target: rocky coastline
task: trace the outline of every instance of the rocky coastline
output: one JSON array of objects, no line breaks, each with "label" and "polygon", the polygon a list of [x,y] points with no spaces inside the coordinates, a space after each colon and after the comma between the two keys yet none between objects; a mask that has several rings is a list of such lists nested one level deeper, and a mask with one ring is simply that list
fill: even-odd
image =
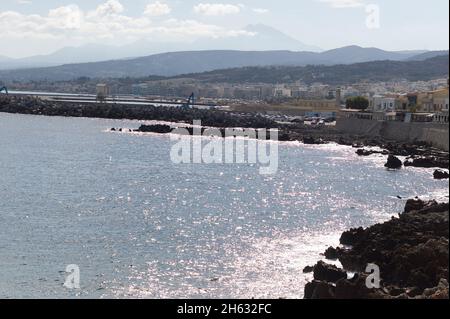
[{"label": "rocky coastline", "polygon": [[[358,155],[365,156],[379,154],[391,157],[403,156],[408,158],[400,165],[394,165],[394,169],[411,166],[424,168],[449,169],[449,153],[432,147],[424,142],[406,143],[400,143],[396,141],[388,141],[378,137],[370,137],[351,135],[340,132],[333,127],[326,127],[316,128],[299,123],[286,124],[277,122],[259,115],[228,112],[213,110],[190,109],[171,107],[160,107],[144,105],[130,105],[95,103],[73,103],[47,100],[31,97],[16,96],[12,95],[8,96],[0,96],[0,112],[52,116],[99,118],[162,121],[186,124],[192,124],[194,120],[200,120],[204,127],[214,127],[220,129],[223,133],[225,128],[252,128],[279,129],[278,137],[280,141],[297,141],[307,144],[317,144],[334,143],[354,147]],[[174,127],[155,125],[143,125],[135,131],[139,132],[170,133]],[[448,178],[448,172],[441,171],[434,174],[437,179]],[[381,150],[367,149],[378,146]],[[123,131],[119,127],[114,131]],[[390,161],[394,163],[394,157]]]},{"label": "rocky coastline", "polygon": [[[449,255],[449,204],[432,201],[423,201],[419,199],[412,199],[407,202],[404,212],[387,222],[375,225],[366,229],[361,228],[353,229],[343,233],[340,239],[341,247],[329,247],[325,253],[326,259],[339,260],[344,268],[342,269],[321,261],[313,267],[307,267],[304,272],[314,272],[314,280],[308,283],[305,288],[305,299],[449,299],[448,273]],[[370,273],[365,272],[368,264],[373,264],[379,266],[381,282],[378,288],[368,287],[367,282]]]}]

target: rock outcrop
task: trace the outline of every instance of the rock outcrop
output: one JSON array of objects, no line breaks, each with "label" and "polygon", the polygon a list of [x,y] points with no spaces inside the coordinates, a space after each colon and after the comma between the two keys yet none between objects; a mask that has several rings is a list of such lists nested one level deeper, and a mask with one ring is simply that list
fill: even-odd
[{"label": "rock outcrop", "polygon": [[346,278],[347,278],[347,273],[344,271],[333,265],[327,264],[321,261],[314,266],[314,279],[318,281],[323,281],[330,282],[334,283],[341,279]]},{"label": "rock outcrop", "polygon": [[450,176],[448,172],[441,170],[435,170],[434,175],[433,173],[434,179],[440,180],[445,179],[449,179],[449,175]]},{"label": "rock outcrop", "polygon": [[[352,246],[336,249],[338,258],[345,270],[357,273],[353,279],[342,278],[330,283],[329,277],[319,276],[305,288],[305,298],[386,298],[390,299],[427,298],[439,299],[448,297],[449,233],[449,204],[414,199],[408,201],[403,213],[387,222],[367,228],[352,229],[341,236],[341,244]],[[369,289],[366,284],[367,275],[365,271],[368,264],[375,264],[380,268],[381,286],[377,288]],[[323,264],[314,268],[314,272],[328,270],[337,271]]]},{"label": "rock outcrop", "polygon": [[389,151],[385,150],[381,151],[370,150],[364,149],[358,149],[356,153],[357,155],[362,156],[369,156],[375,154],[389,155]]},{"label": "rock outcrop", "polygon": [[150,132],[152,133],[167,134],[171,132],[172,132],[173,128],[171,126],[167,125],[141,125],[137,131],[138,132],[145,132],[149,133]]},{"label": "rock outcrop", "polygon": [[449,167],[449,162],[448,155],[445,159],[445,157],[427,156],[412,156],[405,161],[404,164],[406,167],[410,166],[414,167],[427,168],[439,168],[448,169]]},{"label": "rock outcrop", "polygon": [[400,169],[403,165],[402,161],[400,159],[393,155],[389,155],[388,160],[387,158],[387,162],[385,165],[386,168],[391,169]]}]

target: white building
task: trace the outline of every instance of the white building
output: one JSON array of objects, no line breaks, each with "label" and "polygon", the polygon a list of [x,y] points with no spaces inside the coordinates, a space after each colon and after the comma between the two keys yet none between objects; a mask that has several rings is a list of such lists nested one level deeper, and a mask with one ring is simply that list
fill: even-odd
[{"label": "white building", "polygon": [[275,97],[291,97],[292,95],[292,90],[283,86],[278,85],[275,89],[274,92]]},{"label": "white building", "polygon": [[374,112],[390,112],[395,110],[396,103],[396,99],[391,97],[387,97],[379,95],[374,95],[369,101],[369,109],[373,111]]}]

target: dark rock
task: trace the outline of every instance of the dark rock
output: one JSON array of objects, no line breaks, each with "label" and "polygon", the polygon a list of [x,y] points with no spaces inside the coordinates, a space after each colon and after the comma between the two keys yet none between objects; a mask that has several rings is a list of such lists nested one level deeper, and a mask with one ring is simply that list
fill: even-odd
[{"label": "dark rock", "polygon": [[422,294],[423,292],[423,290],[417,287],[411,287],[413,288],[408,288],[406,292],[407,295],[411,298],[413,298]]},{"label": "dark rock", "polygon": [[306,284],[305,289],[304,299],[333,299],[334,297],[334,289],[333,285],[330,284],[322,281],[318,281],[314,280],[314,281]]},{"label": "dark rock", "polygon": [[343,137],[339,137],[336,141],[339,145],[351,146],[353,145],[353,141],[350,140]]},{"label": "dark rock", "polygon": [[363,149],[358,149],[356,153],[360,156],[369,156],[375,154],[389,155],[389,151],[379,151]]},{"label": "dark rock", "polygon": [[113,132],[117,130],[115,128],[111,128],[110,132],[111,131],[113,131]]},{"label": "dark rock", "polygon": [[407,200],[403,214],[404,213],[405,214],[409,213],[413,211],[420,211],[426,208],[433,207],[437,205],[438,204],[437,202],[433,200],[429,201],[424,201],[417,198],[418,199],[411,199]]},{"label": "dark rock", "polygon": [[449,167],[449,162],[448,155],[446,155],[444,159],[444,157],[430,156],[415,156],[408,159],[404,162],[404,165],[408,167],[410,166],[414,167],[427,168],[432,168],[436,167],[437,168],[448,169]]},{"label": "dark rock", "polygon": [[364,234],[364,229],[360,227],[360,228],[350,230],[345,232],[341,235],[340,242],[342,245],[346,245],[351,246],[358,242],[363,238]]},{"label": "dark rock", "polygon": [[317,145],[324,144],[324,142],[321,138],[317,138],[310,136],[306,136],[308,137],[303,137],[303,142],[304,144],[313,145]]},{"label": "dark rock", "polygon": [[345,278],[347,278],[347,273],[333,265],[327,264],[321,261],[315,265],[314,270],[314,279],[317,280],[321,281],[332,282],[334,283],[340,279]]},{"label": "dark rock", "polygon": [[168,125],[141,125],[139,129],[137,130],[140,132],[152,133],[167,134],[172,132],[172,127]]},{"label": "dark rock", "polygon": [[434,299],[448,300],[449,298],[449,285],[448,280],[444,279],[441,279],[439,283],[436,287],[430,288],[424,290],[423,295],[425,298]]},{"label": "dark rock", "polygon": [[367,150],[363,149],[358,149],[356,153],[357,155],[362,156],[369,156],[373,154],[372,151]]},{"label": "dark rock", "polygon": [[326,258],[330,260],[334,260],[338,259],[338,249],[331,247],[329,247],[325,252],[324,254]]},{"label": "dark rock", "polygon": [[399,169],[403,166],[402,161],[395,156],[391,155],[389,155],[387,162],[385,165],[386,168],[391,169]]},{"label": "dark rock", "polygon": [[303,273],[310,273],[314,271],[314,266],[307,266],[303,269]]},{"label": "dark rock", "polygon": [[406,294],[406,289],[397,287],[395,286],[391,286],[387,288],[388,293],[390,296],[397,297],[401,295]]},{"label": "dark rock", "polygon": [[335,299],[379,299],[384,298],[385,294],[373,289],[368,289],[366,285],[366,281],[367,275],[363,274],[363,275],[356,274],[354,278],[350,279],[342,279],[336,282],[335,295]]},{"label": "dark rock", "polygon": [[445,179],[449,179],[449,175],[450,176],[448,172],[441,170],[436,170],[434,173],[434,179],[440,180]]},{"label": "dark rock", "polygon": [[290,141],[291,139],[291,137],[289,133],[285,132],[284,132],[280,134],[279,135],[279,141]]}]

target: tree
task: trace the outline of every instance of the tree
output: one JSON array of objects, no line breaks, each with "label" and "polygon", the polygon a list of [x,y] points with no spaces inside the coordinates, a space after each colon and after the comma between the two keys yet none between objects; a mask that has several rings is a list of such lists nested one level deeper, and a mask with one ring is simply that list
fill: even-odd
[{"label": "tree", "polygon": [[369,101],[366,97],[360,96],[356,96],[358,97],[351,97],[346,100],[346,108],[349,109],[353,109],[364,110],[368,108],[369,106]]}]

